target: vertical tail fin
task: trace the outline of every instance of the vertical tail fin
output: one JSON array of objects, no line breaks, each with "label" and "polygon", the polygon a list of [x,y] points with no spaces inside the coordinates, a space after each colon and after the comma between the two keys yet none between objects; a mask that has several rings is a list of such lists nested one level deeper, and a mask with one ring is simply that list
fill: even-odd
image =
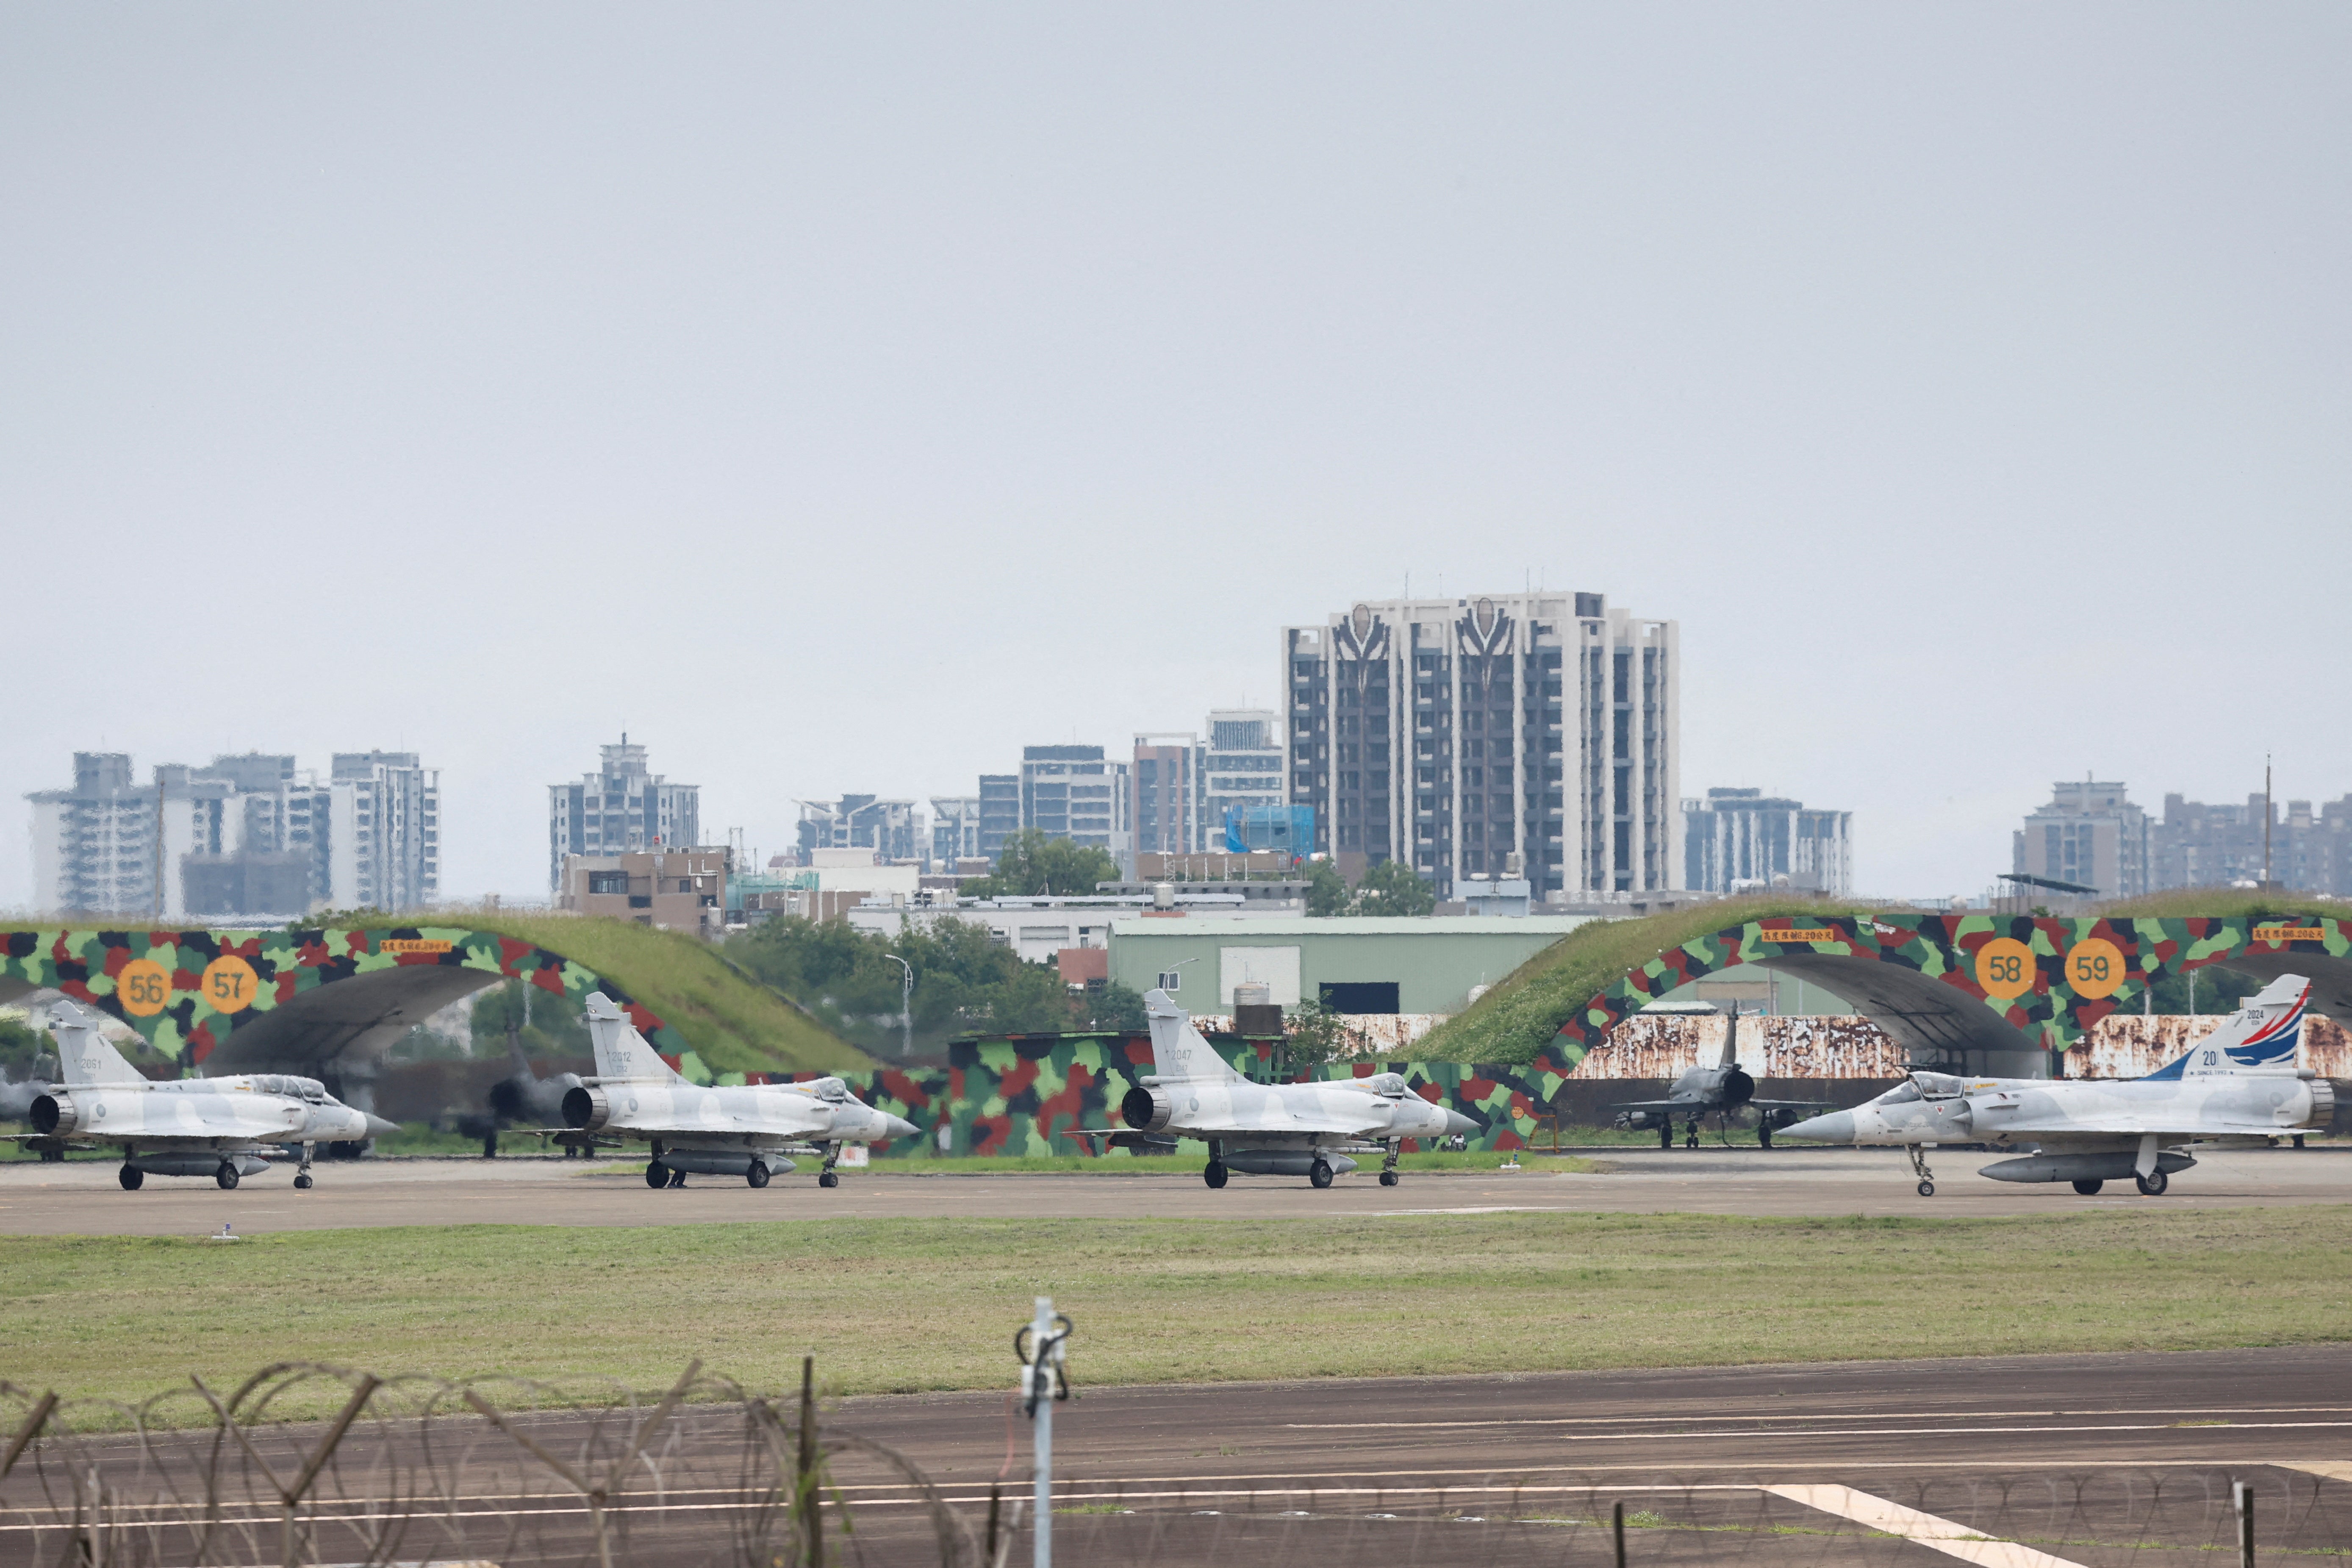
[{"label": "vertical tail fin", "polygon": [[684,1081],[644,1040],[618,1006],[600,992],[590,994],[586,1005],[587,1026],[591,1033],[599,1078],[604,1079]]},{"label": "vertical tail fin", "polygon": [[2149,1081],[2231,1075],[2251,1070],[2289,1068],[2295,1065],[2310,984],[2305,977],[2291,974],[2279,976],[2196,1044],[2184,1056],[2147,1077]]},{"label": "vertical tail fin", "polygon": [[100,1035],[98,1019],[68,1002],[60,1002],[52,1009],[51,1021],[56,1040],[61,1083],[67,1086],[133,1084],[143,1085],[147,1080]]},{"label": "vertical tail fin", "polygon": [[1723,1068],[1731,1068],[1737,1064],[1737,1036],[1739,1013],[1738,1004],[1734,1003],[1728,1018],[1726,1040],[1718,1065]]},{"label": "vertical tail fin", "polygon": [[1190,1016],[1164,992],[1157,989],[1146,993],[1145,1003],[1152,1041],[1156,1075],[1163,1080],[1244,1081],[1191,1024]]}]

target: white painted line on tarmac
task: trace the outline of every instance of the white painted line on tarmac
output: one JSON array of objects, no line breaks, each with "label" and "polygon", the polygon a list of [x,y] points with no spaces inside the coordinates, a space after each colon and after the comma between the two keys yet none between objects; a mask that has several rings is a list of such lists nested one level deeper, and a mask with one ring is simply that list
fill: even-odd
[{"label": "white painted line on tarmac", "polygon": [[[1392,1420],[1347,1423],[1286,1423],[1285,1430],[1406,1429],[1536,1426],[1591,1426],[1669,1425],[1702,1419],[1722,1422],[1778,1423],[1842,1419],[1814,1412],[1731,1416],[1711,1412],[1705,1415],[1592,1416],[1551,1418],[1515,1417],[1428,1421]],[[1926,1412],[1871,1412],[1843,1418],[1876,1420],[2079,1418],[2171,1415],[2201,1416],[2352,1414],[2352,1406],[2240,1407],[2198,1407],[2170,1405],[2160,1407],[2089,1410],[2042,1409],[1976,1411],[1947,1409]]]},{"label": "white painted line on tarmac", "polygon": [[2178,1422],[2095,1425],[1973,1426],[1937,1427],[1905,1426],[1821,1427],[1761,1434],[1752,1428],[1718,1431],[1634,1431],[1545,1434],[1552,1440],[1571,1443],[1628,1442],[1705,1439],[1753,1439],[1761,1435],[1818,1438],[1838,1438],[1953,1435],[2023,1435],[2053,1433],[2085,1435],[2130,1432],[2193,1431],[2203,1436],[2216,1434],[2290,1429],[2352,1427],[2352,1421],[2318,1421],[2315,1422],[2236,1422],[2189,1428]]},{"label": "white painted line on tarmac", "polygon": [[1991,1539],[1952,1521],[1840,1485],[1770,1485],[1759,1489],[1854,1521],[1873,1530],[1904,1538],[1941,1552],[1990,1568],[2083,1568],[2080,1564],[2011,1542]]}]

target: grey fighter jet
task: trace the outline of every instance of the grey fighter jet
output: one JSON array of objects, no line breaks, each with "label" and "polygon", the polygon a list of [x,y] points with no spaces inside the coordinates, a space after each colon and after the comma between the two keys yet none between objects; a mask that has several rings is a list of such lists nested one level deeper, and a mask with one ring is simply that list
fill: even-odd
[{"label": "grey fighter jet", "polygon": [[913,1124],[863,1104],[837,1077],[804,1084],[701,1088],[679,1076],[650,1047],[614,1004],[599,992],[588,997],[586,1015],[599,1076],[582,1079],[562,1096],[562,1115],[571,1131],[555,1135],[572,1142],[643,1140],[652,1146],[646,1179],[649,1187],[683,1186],[688,1173],[741,1175],[751,1188],[766,1186],[772,1175],[796,1169],[786,1151],[821,1154],[820,1186],[835,1187],[839,1179],[834,1169],[843,1144],[880,1142],[917,1135]]},{"label": "grey fighter jet", "polygon": [[1983,1142],[2016,1155],[1980,1168],[1983,1176],[2011,1182],[2070,1182],[2084,1196],[2098,1193],[2105,1181],[2131,1177],[2143,1195],[2161,1195],[2173,1173],[2196,1164],[2191,1149],[2271,1146],[2278,1137],[2328,1125],[2336,1104],[2331,1082],[2294,1065],[2310,984],[2302,976],[2283,974],[2179,1059],[2141,1079],[2118,1081],[1976,1079],[1924,1071],[1864,1106],[1811,1119],[1787,1129],[1787,1136],[1818,1142],[1904,1147],[1908,1151],[1921,1196],[1935,1192],[1925,1152],[1941,1143]]},{"label": "grey fighter jet", "polygon": [[1775,1123],[1785,1127],[1807,1112],[1827,1110],[1829,1101],[1760,1100],[1754,1098],[1755,1079],[1737,1064],[1737,1032],[1739,1016],[1736,1005],[1728,1018],[1725,1045],[1717,1064],[1694,1067],[1680,1074],[1664,1100],[1621,1103],[1613,1106],[1615,1126],[1635,1128],[1654,1124],[1659,1128],[1661,1149],[1672,1149],[1675,1118],[1684,1118],[1686,1130],[1685,1147],[1698,1147],[1700,1123],[1708,1114],[1720,1116],[1727,1131],[1731,1115],[1742,1107],[1753,1108],[1759,1115],[1759,1146],[1770,1148]]},{"label": "grey fighter jet", "polygon": [[265,1170],[284,1147],[299,1145],[301,1152],[294,1186],[309,1189],[316,1144],[324,1142],[358,1142],[396,1131],[394,1124],[339,1102],[315,1079],[264,1074],[157,1082],[147,1079],[100,1035],[98,1020],[69,1003],[58,1003],[51,1014],[61,1081],[31,1101],[27,1118],[35,1131],[21,1141],[47,1154],[113,1145],[123,1151],[119,1180],[125,1190],[138,1190],[147,1174],[210,1175],[225,1189]]},{"label": "grey fighter jet", "polygon": [[1153,1044],[1155,1074],[1142,1078],[1122,1100],[1121,1116],[1131,1131],[1091,1130],[1075,1135],[1134,1142],[1188,1137],[1206,1142],[1210,1151],[1203,1179],[1212,1189],[1225,1186],[1230,1172],[1307,1176],[1316,1188],[1328,1188],[1336,1175],[1357,1168],[1343,1151],[1385,1152],[1381,1184],[1395,1186],[1400,1149],[1405,1138],[1432,1139],[1478,1132],[1476,1122],[1413,1094],[1402,1076],[1390,1072],[1362,1079],[1308,1084],[1260,1085],[1234,1071],[1190,1023],[1190,1016],[1163,991],[1152,990],[1144,997]]}]

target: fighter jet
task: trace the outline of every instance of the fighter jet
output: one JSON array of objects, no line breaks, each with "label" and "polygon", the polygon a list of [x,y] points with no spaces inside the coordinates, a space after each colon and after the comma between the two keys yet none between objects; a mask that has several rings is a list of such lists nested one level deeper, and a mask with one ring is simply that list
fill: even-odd
[{"label": "fighter jet", "polygon": [[1616,1104],[1615,1126],[1632,1128],[1657,1124],[1662,1150],[1674,1147],[1674,1123],[1678,1115],[1685,1120],[1685,1147],[1697,1148],[1701,1121],[1710,1114],[1718,1115],[1727,1131],[1732,1113],[1745,1105],[1759,1112],[1759,1146],[1769,1149],[1776,1122],[1785,1127],[1803,1113],[1828,1109],[1828,1101],[1757,1100],[1754,1078],[1737,1065],[1737,1034],[1739,1014],[1736,1005],[1729,1016],[1725,1043],[1717,1064],[1692,1067],[1676,1079],[1665,1100]]},{"label": "fighter jet", "polygon": [[[514,1071],[491,1086],[488,1095],[488,1117],[486,1123],[471,1117],[460,1124],[470,1133],[478,1125],[484,1139],[484,1157],[496,1156],[499,1128],[512,1123],[536,1121],[542,1123],[562,1120],[564,1097],[583,1081],[575,1072],[559,1072],[543,1079],[538,1076],[521,1045],[518,1026],[509,1020],[505,1033]],[[562,1142],[566,1157],[593,1152],[578,1140],[566,1140]]]},{"label": "fighter jet", "polygon": [[308,1190],[316,1143],[381,1137],[397,1130],[394,1124],[339,1102],[310,1078],[268,1074],[155,1082],[140,1074],[99,1032],[98,1020],[69,1003],[58,1003],[51,1013],[61,1082],[33,1100],[27,1113],[34,1132],[20,1140],[47,1154],[106,1146],[121,1147],[121,1186],[139,1190],[146,1174],[211,1175],[226,1190],[263,1171],[284,1146],[299,1144],[301,1154],[294,1186]]},{"label": "fighter jet", "polygon": [[1156,1068],[1124,1097],[1120,1115],[1131,1131],[1089,1130],[1074,1135],[1134,1142],[1187,1137],[1207,1142],[1210,1156],[1202,1175],[1210,1188],[1223,1188],[1231,1172],[1307,1176],[1318,1190],[1357,1165],[1343,1151],[1386,1151],[1380,1184],[1398,1185],[1397,1161],[1404,1138],[1432,1139],[1479,1131],[1472,1119],[1431,1103],[1411,1091],[1402,1074],[1321,1083],[1275,1085],[1255,1084],[1231,1068],[1190,1023],[1190,1016],[1161,990],[1145,994]]},{"label": "fighter jet", "polygon": [[741,1175],[753,1189],[766,1186],[772,1175],[795,1170],[785,1151],[822,1154],[821,1187],[838,1185],[835,1166],[844,1143],[885,1142],[917,1135],[913,1124],[863,1104],[837,1077],[800,1084],[705,1089],[695,1086],[664,1062],[608,998],[599,992],[587,999],[586,1015],[599,1076],[581,1079],[562,1097],[562,1116],[571,1131],[554,1135],[573,1142],[648,1141],[652,1155],[645,1174],[649,1187],[683,1186],[688,1173]]},{"label": "fighter jet", "polygon": [[1979,1174],[2011,1183],[2069,1181],[2079,1194],[2095,1194],[2106,1181],[2131,1177],[2143,1195],[2161,1195],[2171,1175],[2196,1163],[2190,1149],[2271,1146],[2275,1138],[2329,1124],[2336,1104],[2332,1083],[2294,1065],[2310,985],[2304,976],[2281,975],[2179,1059],[2140,1079],[2117,1081],[1971,1079],[1925,1071],[1860,1108],[1817,1117],[1786,1129],[1787,1136],[1818,1142],[1905,1147],[1924,1197],[1936,1190],[1925,1152],[1940,1143],[1979,1142],[2022,1154],[1981,1167]]}]

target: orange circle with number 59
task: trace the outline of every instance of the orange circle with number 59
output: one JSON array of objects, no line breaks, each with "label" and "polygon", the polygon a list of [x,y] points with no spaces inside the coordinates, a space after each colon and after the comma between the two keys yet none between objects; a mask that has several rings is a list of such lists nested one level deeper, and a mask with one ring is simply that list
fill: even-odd
[{"label": "orange circle with number 59", "polygon": [[200,982],[200,991],[208,1005],[216,1013],[230,1014],[244,1010],[252,1005],[257,994],[258,978],[253,967],[241,957],[225,954],[212,961],[204,971]]},{"label": "orange circle with number 59", "polygon": [[2011,999],[2033,988],[2036,975],[2035,955],[2024,943],[2011,938],[2001,938],[1987,942],[1977,953],[1974,971],[1979,986],[1989,995],[2003,999]]},{"label": "orange circle with number 59", "polygon": [[138,1016],[152,1016],[162,1012],[168,1003],[172,987],[170,975],[160,964],[151,960],[138,959],[125,963],[115,977],[115,996],[123,1012]]},{"label": "orange circle with number 59", "polygon": [[2103,938],[2089,938],[2073,947],[2067,954],[2065,972],[2068,984],[2079,997],[2096,999],[2111,996],[2123,984],[2126,976],[2125,957],[2116,944]]}]

